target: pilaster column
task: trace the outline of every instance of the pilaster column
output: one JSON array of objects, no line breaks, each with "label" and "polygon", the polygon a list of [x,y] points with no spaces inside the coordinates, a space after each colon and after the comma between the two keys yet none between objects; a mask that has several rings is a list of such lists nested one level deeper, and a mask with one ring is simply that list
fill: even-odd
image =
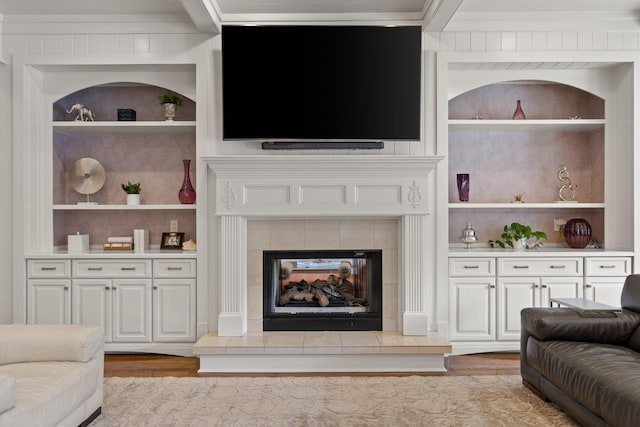
[{"label": "pilaster column", "polygon": [[426,335],[428,331],[429,320],[427,310],[427,273],[426,269],[427,251],[426,233],[427,215],[404,215],[401,219],[401,231],[403,244],[400,263],[401,279],[400,296],[402,303],[402,331],[404,335]]},{"label": "pilaster column", "polygon": [[220,263],[219,268],[220,300],[220,310],[218,320],[218,336],[243,336],[247,331],[247,250],[246,245],[247,223],[245,218],[238,215],[220,216]]}]

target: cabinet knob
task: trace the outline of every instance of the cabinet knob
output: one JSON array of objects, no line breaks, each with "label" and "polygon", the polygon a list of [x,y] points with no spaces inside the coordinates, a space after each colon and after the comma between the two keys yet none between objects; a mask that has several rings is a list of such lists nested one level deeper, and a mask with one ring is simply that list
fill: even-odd
[{"label": "cabinet knob", "polygon": [[593,286],[590,284],[586,284],[585,286],[586,288],[590,288]]},{"label": "cabinet knob", "polygon": [[136,269],[136,267],[121,267],[121,271],[135,271]]},{"label": "cabinet knob", "polygon": [[534,284],[534,288],[538,289],[540,286],[538,284]]},{"label": "cabinet knob", "polygon": [[516,269],[527,269],[530,267],[527,265],[514,265],[513,268]]},{"label": "cabinet knob", "polygon": [[599,268],[602,269],[611,269],[615,268],[615,265],[600,265]]},{"label": "cabinet knob", "polygon": [[548,287],[546,284],[542,284],[541,286],[544,290],[545,289]]},{"label": "cabinet knob", "polygon": [[156,290],[158,289],[158,286],[153,286],[153,289]]},{"label": "cabinet knob", "polygon": [[550,268],[553,269],[562,269],[566,268],[566,265],[551,265]]},{"label": "cabinet knob", "polygon": [[116,286],[112,286],[111,288],[112,290],[116,290],[117,289]]},{"label": "cabinet knob", "polygon": [[70,289],[69,288],[68,286],[64,286],[64,290],[66,291]]},{"label": "cabinet knob", "polygon": [[44,271],[54,271],[58,268],[56,267],[41,267],[41,270]]},{"label": "cabinet knob", "polygon": [[102,267],[87,267],[88,271],[101,271],[102,269]]},{"label": "cabinet knob", "polygon": [[495,289],[496,287],[496,286],[492,284],[493,285],[488,286],[492,289]]},{"label": "cabinet knob", "polygon": [[105,286],[105,288],[108,292],[110,290],[110,286]]},{"label": "cabinet knob", "polygon": [[465,265],[464,268],[467,269],[478,269],[479,267],[479,265]]}]

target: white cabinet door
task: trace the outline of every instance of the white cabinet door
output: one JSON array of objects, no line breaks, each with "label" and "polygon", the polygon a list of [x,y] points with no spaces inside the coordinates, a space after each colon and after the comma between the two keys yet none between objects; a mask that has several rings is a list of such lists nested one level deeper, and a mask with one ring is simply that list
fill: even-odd
[{"label": "white cabinet door", "polygon": [[594,301],[616,307],[620,307],[621,303],[621,293],[626,277],[587,277],[585,280],[585,297]]},{"label": "white cabinet door", "polygon": [[72,285],[72,298],[73,302],[72,313],[72,322],[75,324],[92,325],[101,326],[105,332],[105,342],[111,342],[112,338],[112,293],[111,289],[112,285],[111,280],[107,279],[74,279]]},{"label": "white cabinet door", "polygon": [[33,324],[71,324],[71,281],[68,279],[31,279],[27,281],[27,299],[28,303],[27,314],[27,322]]},{"label": "white cabinet door", "polygon": [[545,307],[551,307],[551,298],[581,298],[583,295],[583,285],[584,281],[582,277],[543,277],[541,280],[540,293],[541,291],[540,302],[540,306]]},{"label": "white cabinet door", "polygon": [[583,277],[511,277],[498,279],[498,340],[519,340],[521,329],[521,309],[529,307],[550,307],[550,298],[576,298],[582,296]]},{"label": "white cabinet door", "polygon": [[498,278],[498,293],[497,338],[500,340],[520,340],[521,318],[520,312],[523,308],[540,306],[540,277],[509,277],[509,278]]},{"label": "white cabinet door", "polygon": [[153,340],[157,342],[188,342],[195,341],[196,336],[195,327],[195,300],[196,284],[195,279],[174,278],[176,279],[155,279],[153,283]]},{"label": "white cabinet door", "polygon": [[152,321],[151,300],[151,279],[112,279],[113,317],[113,327],[112,334],[113,342],[151,342],[151,325]]},{"label": "white cabinet door", "polygon": [[495,277],[484,277],[480,278],[449,278],[452,320],[451,331],[451,340],[491,341],[495,340],[495,320],[496,316],[495,309]]}]

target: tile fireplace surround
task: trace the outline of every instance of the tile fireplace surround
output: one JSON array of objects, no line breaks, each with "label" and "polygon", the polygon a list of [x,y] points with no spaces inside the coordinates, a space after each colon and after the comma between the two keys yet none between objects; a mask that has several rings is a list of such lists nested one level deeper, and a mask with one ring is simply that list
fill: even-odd
[{"label": "tile fireplace surround", "polygon": [[[219,267],[219,308],[217,337],[238,337],[262,331],[261,306],[262,292],[256,289],[261,285],[262,249],[318,249],[341,249],[359,243],[383,250],[383,265],[388,266],[388,257],[397,257],[396,268],[383,268],[383,283],[398,296],[390,299],[392,306],[385,310],[383,296],[383,330],[408,335],[427,335],[430,319],[429,300],[434,285],[428,271],[436,240],[427,236],[429,228],[433,223],[432,215],[435,192],[435,167],[442,157],[426,156],[350,155],[273,155],[203,156],[203,161],[208,164],[215,187],[213,216],[217,219],[219,247],[212,262]],[[395,228],[397,239],[395,247],[387,241],[390,228]]]}]

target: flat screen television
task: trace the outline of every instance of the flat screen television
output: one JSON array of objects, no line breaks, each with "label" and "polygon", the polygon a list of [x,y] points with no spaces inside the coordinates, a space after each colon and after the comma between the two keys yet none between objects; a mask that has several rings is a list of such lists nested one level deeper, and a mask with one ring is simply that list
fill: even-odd
[{"label": "flat screen television", "polygon": [[420,140],[421,92],[421,28],[417,26],[239,26],[225,25],[222,29],[223,134],[224,140],[301,141],[353,141]]}]

